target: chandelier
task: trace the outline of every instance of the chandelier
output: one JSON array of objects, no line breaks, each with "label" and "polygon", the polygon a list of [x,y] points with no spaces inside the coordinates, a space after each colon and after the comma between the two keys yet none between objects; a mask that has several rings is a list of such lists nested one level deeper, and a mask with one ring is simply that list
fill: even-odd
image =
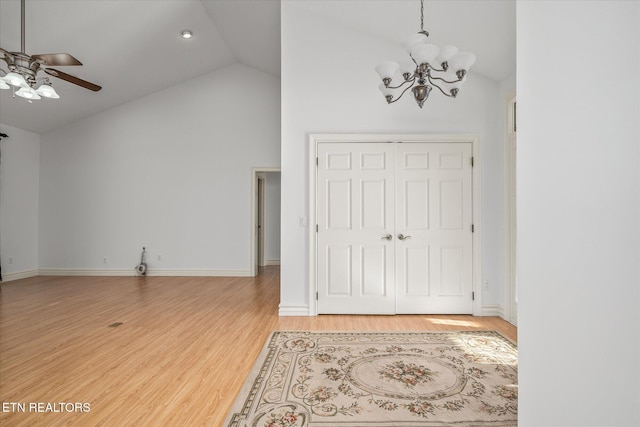
[{"label": "chandelier", "polygon": [[[390,61],[380,63],[374,68],[382,80],[379,88],[389,104],[398,101],[410,88],[418,105],[421,109],[434,86],[446,96],[455,98],[465,80],[466,73],[476,60],[475,54],[467,52],[458,52],[458,48],[454,46],[444,46],[441,50],[437,45],[426,43],[429,33],[424,30],[424,0],[421,0],[421,20],[420,31],[401,44],[411,57],[401,64]],[[399,84],[393,78],[401,80]],[[396,76],[400,73],[402,77]]]}]

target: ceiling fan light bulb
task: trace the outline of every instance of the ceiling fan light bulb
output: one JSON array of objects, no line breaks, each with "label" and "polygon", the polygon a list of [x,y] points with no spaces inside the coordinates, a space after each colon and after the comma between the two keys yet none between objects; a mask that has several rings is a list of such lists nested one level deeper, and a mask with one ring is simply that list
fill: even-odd
[{"label": "ceiling fan light bulb", "polygon": [[180,34],[181,38],[187,40],[187,39],[191,39],[193,36],[193,35],[192,31],[188,30],[182,30]]},{"label": "ceiling fan light bulb", "polygon": [[16,95],[24,98],[30,100],[37,100],[41,99],[40,95],[37,94],[32,88],[28,87],[23,87],[15,93]]},{"label": "ceiling fan light bulb", "polygon": [[24,88],[29,86],[23,76],[17,73],[11,72],[4,77],[5,82],[6,82],[16,87],[22,87]]},{"label": "ceiling fan light bulb", "polygon": [[60,97],[52,86],[44,84],[34,91],[39,95],[48,98],[55,99],[59,99]]}]

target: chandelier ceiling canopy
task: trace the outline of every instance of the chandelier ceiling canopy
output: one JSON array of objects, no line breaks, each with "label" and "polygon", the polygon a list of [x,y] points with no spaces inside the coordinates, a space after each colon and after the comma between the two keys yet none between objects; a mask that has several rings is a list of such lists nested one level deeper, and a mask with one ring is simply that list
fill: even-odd
[{"label": "chandelier ceiling canopy", "polygon": [[400,64],[396,62],[388,61],[379,64],[374,68],[382,80],[379,88],[389,104],[398,101],[410,88],[418,105],[421,109],[434,86],[446,96],[455,98],[464,82],[467,72],[476,59],[474,54],[467,52],[459,52],[457,47],[448,45],[441,48],[428,42],[429,33],[424,30],[424,0],[421,0],[421,20],[420,31],[401,44],[410,57]]}]

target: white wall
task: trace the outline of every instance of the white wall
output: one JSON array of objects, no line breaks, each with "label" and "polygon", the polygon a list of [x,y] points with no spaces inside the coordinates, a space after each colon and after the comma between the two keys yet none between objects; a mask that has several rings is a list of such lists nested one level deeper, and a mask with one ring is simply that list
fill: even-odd
[{"label": "white wall", "polygon": [[265,172],[266,180],[266,193],[265,197],[266,201],[265,212],[265,261],[272,264],[280,262],[280,249],[281,245],[280,240],[281,192],[281,176],[280,172]]},{"label": "white wall", "polygon": [[156,272],[248,274],[250,251],[250,214],[252,166],[279,167],[280,125],[280,79],[242,65],[234,65],[167,89],[42,135],[40,187],[40,269],[131,271],[138,262],[142,246],[147,246],[150,275]]},{"label": "white wall", "polygon": [[[519,349],[519,425],[523,426],[640,426],[640,102],[640,3],[636,1],[571,1],[531,2],[517,4],[518,76],[517,86],[519,121],[518,135]],[[617,69],[615,78],[607,78],[601,71],[610,68]]]},{"label": "white wall", "polygon": [[483,293],[483,305],[501,305],[505,266],[503,179],[503,139],[499,115],[498,84],[470,72],[467,82],[456,99],[447,98],[435,90],[421,111],[410,97],[388,106],[378,89],[379,79],[373,68],[377,63],[390,58],[401,58],[405,53],[402,48],[357,32],[314,15],[296,6],[296,2],[284,2],[281,7],[282,45],[282,229],[281,314],[303,314],[308,307],[308,228],[300,226],[300,217],[308,218],[308,134],[313,133],[478,133],[481,140],[482,188],[483,278],[490,281],[491,290]]},{"label": "white wall", "polygon": [[37,134],[5,125],[0,125],[0,132],[7,134],[10,138],[3,138],[0,144],[1,159],[0,170],[0,250],[3,280],[9,280],[36,275],[38,267],[38,213],[40,138]]}]

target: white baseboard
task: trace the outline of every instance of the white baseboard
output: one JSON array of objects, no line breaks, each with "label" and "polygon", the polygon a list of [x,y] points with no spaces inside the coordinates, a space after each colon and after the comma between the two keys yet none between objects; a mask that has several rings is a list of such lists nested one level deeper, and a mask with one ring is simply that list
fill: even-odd
[{"label": "white baseboard", "polygon": [[[216,277],[250,277],[249,270],[153,270],[147,270],[147,276],[185,277],[187,276]],[[119,270],[78,269],[42,269],[38,271],[39,275],[48,276],[137,276],[135,269]]]},{"label": "white baseboard", "polygon": [[266,266],[280,265],[280,260],[266,260],[265,263]]},{"label": "white baseboard", "polygon": [[94,269],[63,269],[51,268],[49,269],[41,269],[38,271],[38,275],[43,276],[133,276],[136,274],[134,269],[128,270]]},{"label": "white baseboard", "polygon": [[185,276],[220,277],[251,277],[249,270],[152,270],[154,269],[146,271],[148,276],[170,276],[178,277]]},{"label": "white baseboard", "polygon": [[494,304],[496,305],[484,305],[482,306],[482,310],[480,316],[497,316],[503,318],[504,318],[504,311],[502,306],[498,304]]},{"label": "white baseboard", "polygon": [[38,270],[27,270],[25,271],[16,272],[10,273],[6,273],[2,275],[2,281],[5,282],[33,277],[37,276],[38,274]]},{"label": "white baseboard", "polygon": [[307,305],[301,306],[285,306],[279,305],[279,311],[278,315],[281,317],[285,317],[300,316],[306,317],[310,316],[309,312],[309,308]]}]

